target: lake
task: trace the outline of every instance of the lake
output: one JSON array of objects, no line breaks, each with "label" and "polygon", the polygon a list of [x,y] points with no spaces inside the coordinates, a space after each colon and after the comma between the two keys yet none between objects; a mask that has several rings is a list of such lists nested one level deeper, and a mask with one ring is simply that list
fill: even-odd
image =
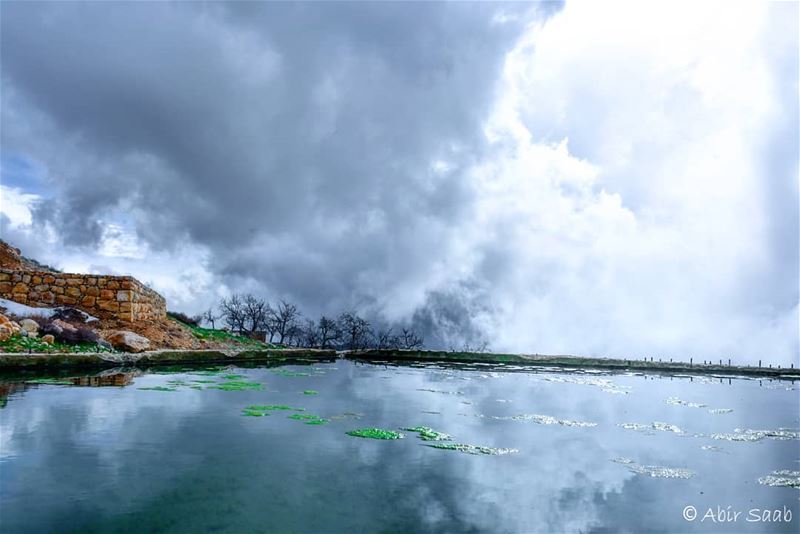
[{"label": "lake", "polygon": [[[108,372],[79,378],[5,378],[0,413],[0,532],[797,532],[800,520],[798,383],[772,380],[609,373],[483,365],[441,366],[428,364],[386,365],[341,361],[248,368],[234,367]],[[402,433],[402,439],[384,440],[351,436],[347,432],[372,427]],[[400,430],[426,426],[436,432]]]}]

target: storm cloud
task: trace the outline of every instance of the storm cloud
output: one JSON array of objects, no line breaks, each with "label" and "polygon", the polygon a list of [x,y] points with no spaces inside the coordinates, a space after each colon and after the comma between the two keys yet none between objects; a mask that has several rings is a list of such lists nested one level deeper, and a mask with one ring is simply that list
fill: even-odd
[{"label": "storm cloud", "polygon": [[602,6],[511,3],[7,3],[2,3],[2,235],[43,261],[68,268],[128,270],[164,292],[174,307],[196,312],[229,291],[252,291],[297,302],[310,316],[354,308],[378,320],[412,322],[424,329],[429,345],[445,347],[484,341],[497,350],[636,355],[646,353],[796,361],[798,351],[797,78],[797,6],[777,4],[730,9],[710,4],[687,15],[683,6],[642,11],[631,5]]}]

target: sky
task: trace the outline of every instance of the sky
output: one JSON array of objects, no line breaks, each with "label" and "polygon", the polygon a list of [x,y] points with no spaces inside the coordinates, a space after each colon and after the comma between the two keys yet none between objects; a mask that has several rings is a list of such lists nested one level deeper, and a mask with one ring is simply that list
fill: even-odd
[{"label": "sky", "polygon": [[567,2],[563,3],[155,3],[1,2],[0,17],[0,235],[28,256],[66,271],[132,274],[161,292],[173,310],[197,314],[235,291],[295,302],[310,318],[352,309],[379,322],[411,325],[422,332],[429,347],[444,349],[486,342],[492,350],[550,354],[711,359],[732,358],[734,362],[800,363],[798,192],[798,3]]}]

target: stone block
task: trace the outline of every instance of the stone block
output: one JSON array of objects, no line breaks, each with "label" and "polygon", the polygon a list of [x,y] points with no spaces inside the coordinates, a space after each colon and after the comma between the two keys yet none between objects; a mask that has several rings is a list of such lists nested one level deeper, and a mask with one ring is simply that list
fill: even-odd
[{"label": "stone block", "polygon": [[65,293],[66,295],[77,298],[81,296],[81,293],[80,288],[76,287],[67,287]]},{"label": "stone block", "polygon": [[116,294],[116,300],[122,302],[129,302],[131,299],[131,291],[129,290],[119,290]]},{"label": "stone block", "polygon": [[56,295],[56,301],[58,304],[65,305],[74,306],[78,302],[76,298],[65,295]]},{"label": "stone block", "polygon": [[43,278],[43,283],[48,284],[52,284],[54,283],[56,279],[54,276],[50,275],[45,275]]},{"label": "stone block", "polygon": [[99,295],[101,300],[108,300],[115,299],[115,292],[107,289],[103,289],[102,291],[101,289]]},{"label": "stone block", "polygon": [[87,287],[84,293],[89,296],[94,296],[96,297],[100,295],[100,289],[96,287]]},{"label": "stone block", "polygon": [[91,307],[95,305],[96,300],[94,296],[84,296],[80,301],[82,306]]}]

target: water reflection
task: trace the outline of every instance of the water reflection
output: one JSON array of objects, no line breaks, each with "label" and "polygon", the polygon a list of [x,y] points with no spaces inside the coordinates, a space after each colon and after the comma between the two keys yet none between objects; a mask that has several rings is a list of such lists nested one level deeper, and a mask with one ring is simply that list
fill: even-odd
[{"label": "water reflection", "polygon": [[[795,524],[741,523],[724,531],[797,531],[799,493],[794,488],[759,484],[770,473],[798,470],[798,440],[722,441],[709,437],[742,429],[798,429],[797,390],[762,388],[755,380],[703,380],[655,375],[570,372],[486,366],[385,366],[341,362],[288,367],[281,374],[263,367],[237,368],[198,378],[196,370],[176,369],[167,374],[94,375],[72,382],[79,385],[123,385],[116,388],[83,388],[54,385],[8,390],[9,404],[0,414],[0,525],[3,531],[304,531],[444,531],[461,532],[721,531],[718,524],[685,522],[683,507],[731,506],[736,509],[793,507]],[[433,449],[414,436],[389,442],[348,437],[345,431],[366,427],[394,429],[424,426],[452,435],[454,443],[519,451],[499,457]],[[330,422],[310,427],[278,413],[258,418],[240,416],[243,407],[255,404],[300,406]],[[205,383],[172,391],[140,390],[196,379],[222,382],[224,373],[262,384],[264,390],[224,391]],[[617,425],[653,421],[685,431],[639,433]],[[721,417],[681,403],[667,403],[670,398],[734,410]],[[546,424],[542,421],[593,422],[596,426]],[[666,478],[655,475],[691,472],[693,476]],[[318,396],[303,396],[303,390],[320,391]]]}]

